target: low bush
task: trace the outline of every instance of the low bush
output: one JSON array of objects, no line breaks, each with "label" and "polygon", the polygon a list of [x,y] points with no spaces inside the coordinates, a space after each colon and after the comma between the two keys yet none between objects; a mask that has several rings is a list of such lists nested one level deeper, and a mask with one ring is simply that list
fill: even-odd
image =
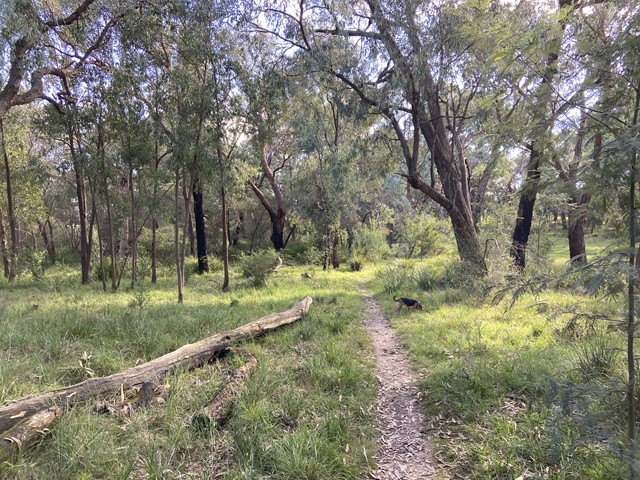
[{"label": "low bush", "polygon": [[244,277],[249,279],[251,286],[258,287],[264,286],[269,276],[273,273],[274,269],[278,262],[278,255],[274,250],[268,249],[257,251],[249,255],[244,255],[238,259],[238,266],[241,273]]}]

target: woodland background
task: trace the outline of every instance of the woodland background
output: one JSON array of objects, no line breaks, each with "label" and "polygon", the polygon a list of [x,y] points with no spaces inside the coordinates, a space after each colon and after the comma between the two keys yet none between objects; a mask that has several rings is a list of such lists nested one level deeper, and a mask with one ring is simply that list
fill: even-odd
[{"label": "woodland background", "polygon": [[[271,294],[263,306],[283,306],[293,285],[306,282],[321,290],[324,281],[347,285],[369,281],[381,300],[408,291],[433,302],[425,317],[444,321],[457,306],[473,310],[456,314],[457,347],[433,347],[415,319],[399,325],[419,371],[439,357],[444,372],[471,384],[452,394],[458,399],[479,394],[475,408],[453,400],[451,412],[438,411],[441,399],[428,406],[448,422],[465,412],[469,419],[509,399],[528,405],[527,423],[536,404],[543,424],[559,411],[565,414],[566,430],[526,428],[528,442],[547,440],[551,446],[526,461],[527,444],[507,463],[468,460],[493,458],[482,439],[476,452],[448,456],[463,459],[457,468],[492,478],[534,474],[559,478],[610,477],[637,470],[635,459],[636,179],[640,93],[639,5],[635,0],[471,1],[326,2],[230,1],[8,1],[0,7],[0,155],[3,161],[0,204],[0,240],[4,276],[0,283],[6,333],[2,400],[68,381],[59,373],[80,357],[74,380],[94,374],[87,355],[113,334],[71,313],[57,312],[80,329],[81,346],[73,344],[40,380],[16,381],[28,355],[52,355],[50,341],[69,342],[68,325],[15,349],[32,329],[44,329],[54,301],[66,302],[64,292],[106,318],[112,301],[120,336],[128,327],[137,331],[132,352],[100,355],[103,374],[167,351],[180,337],[153,342],[149,303],[165,305],[154,315],[168,315],[170,303],[199,305],[204,293],[231,307]],[[554,372],[542,372],[528,364],[515,382],[485,378],[478,360],[503,356],[510,341],[517,357],[541,340],[552,351]],[[486,307],[525,329],[492,351],[479,319]],[[280,471],[235,437],[237,460],[256,474]],[[328,290],[321,316],[358,306],[356,299]],[[347,474],[354,475],[368,463],[366,450]],[[240,320],[234,317],[212,323],[218,331]],[[340,335],[347,328],[326,322],[327,331]],[[459,435],[484,438],[481,427]],[[517,438],[509,418],[504,438]],[[534,343],[528,346],[512,339],[522,334]],[[592,412],[618,412],[594,421]],[[445,328],[433,345],[447,344]],[[284,264],[284,278],[268,279]],[[522,301],[537,308],[530,319]],[[303,342],[315,335],[300,328]],[[140,457],[131,459],[131,468],[140,468]],[[506,374],[505,364],[488,369]]]}]

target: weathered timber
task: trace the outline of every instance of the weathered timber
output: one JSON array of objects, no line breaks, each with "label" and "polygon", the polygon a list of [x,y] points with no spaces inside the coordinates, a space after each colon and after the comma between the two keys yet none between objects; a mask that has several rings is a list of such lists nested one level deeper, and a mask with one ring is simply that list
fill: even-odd
[{"label": "weathered timber", "polygon": [[221,352],[239,342],[259,336],[269,331],[299,320],[309,309],[312,302],[312,297],[306,297],[289,309],[282,312],[271,314],[241,327],[217,334],[192,344],[188,344],[174,351],[145,363],[106,377],[92,378],[68,387],[31,395],[0,406],[0,432],[5,432],[26,417],[30,416],[43,407],[54,405],[70,407],[89,398],[118,394],[122,389],[127,390],[148,381],[158,382],[168,374],[178,369],[186,370],[196,368],[208,362]]},{"label": "weathered timber", "polygon": [[223,388],[215,397],[211,403],[201,411],[195,414],[192,418],[192,425],[197,428],[203,428],[207,429],[219,424],[225,418],[229,411],[231,405],[236,394],[248,377],[257,366],[257,359],[249,352],[243,349],[235,349],[234,352],[239,355],[245,360],[245,364],[233,372],[227,383]]},{"label": "weathered timber", "polygon": [[6,432],[3,438],[0,438],[0,460],[9,459],[20,452],[24,450],[39,440],[59,418],[61,414],[61,409],[56,406],[51,406],[40,410],[26,419],[22,418],[17,419],[20,423],[16,424],[12,429]]}]

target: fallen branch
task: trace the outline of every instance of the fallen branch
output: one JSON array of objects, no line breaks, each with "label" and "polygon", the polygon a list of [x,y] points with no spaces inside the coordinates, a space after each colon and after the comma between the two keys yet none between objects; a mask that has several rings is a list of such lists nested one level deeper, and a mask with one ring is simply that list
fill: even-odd
[{"label": "fallen branch", "polygon": [[23,419],[32,415],[44,406],[58,405],[70,407],[84,400],[98,396],[110,396],[148,381],[158,383],[168,374],[178,369],[186,370],[196,368],[208,362],[218,354],[238,342],[253,338],[284,325],[290,324],[301,318],[308,311],[312,301],[312,297],[306,297],[290,309],[283,312],[271,314],[241,327],[209,337],[193,344],[189,344],[165,355],[111,376],[88,379],[76,385],[28,396],[16,401],[0,406],[0,432],[5,432]]},{"label": "fallen branch", "polygon": [[61,409],[55,405],[38,411],[28,418],[23,420],[6,433],[4,438],[0,438],[0,460],[9,459],[15,455],[29,447],[42,437],[59,418],[61,414]]},{"label": "fallen branch", "polygon": [[215,425],[219,425],[222,420],[229,414],[230,407],[237,392],[251,373],[257,366],[257,359],[249,352],[243,349],[236,349],[235,352],[244,358],[246,363],[233,372],[224,388],[216,396],[211,403],[200,412],[196,413],[192,418],[192,425],[198,428],[208,429]]}]

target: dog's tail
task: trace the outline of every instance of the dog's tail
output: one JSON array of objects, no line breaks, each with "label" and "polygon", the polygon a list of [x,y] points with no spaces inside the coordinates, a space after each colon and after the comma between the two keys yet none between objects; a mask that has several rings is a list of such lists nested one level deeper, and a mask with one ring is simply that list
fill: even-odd
[{"label": "dog's tail", "polygon": [[399,299],[398,300],[394,294],[393,299],[394,301],[398,301]]}]

